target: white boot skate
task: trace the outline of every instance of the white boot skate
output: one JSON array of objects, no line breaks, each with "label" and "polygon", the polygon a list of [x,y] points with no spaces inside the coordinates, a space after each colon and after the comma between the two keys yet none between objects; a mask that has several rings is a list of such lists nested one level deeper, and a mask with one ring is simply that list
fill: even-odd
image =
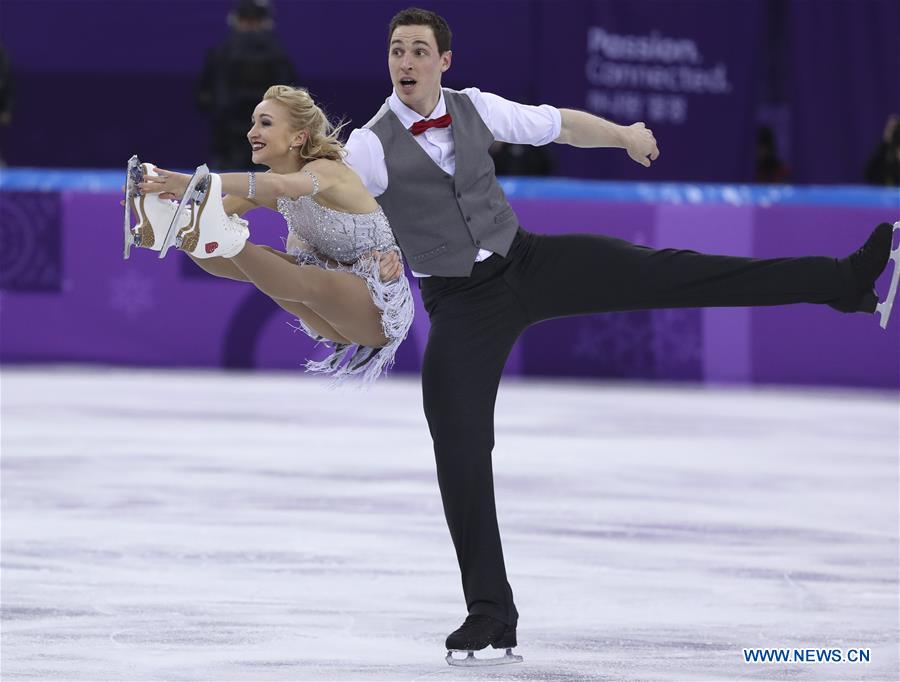
[{"label": "white boot skate", "polygon": [[[172,220],[171,226],[162,247],[160,258],[164,257],[165,253],[172,245],[198,258],[232,257],[239,253],[249,237],[248,223],[236,215],[228,216],[224,210],[221,191],[221,177],[217,174],[210,174],[207,167],[203,165],[199,167],[192,177]],[[187,225],[183,225],[182,215],[190,216]]]},{"label": "white boot skate", "polygon": [[[128,162],[126,177],[125,215],[124,228],[124,259],[129,259],[131,247],[135,246],[160,251],[163,241],[176,213],[177,203],[169,200],[161,199],[157,193],[142,194],[138,187],[145,175],[156,176],[156,167],[149,163],[141,163],[135,154]],[[180,222],[182,227],[187,226],[191,217],[186,214]],[[136,224],[131,226],[132,211],[136,217]]]}]

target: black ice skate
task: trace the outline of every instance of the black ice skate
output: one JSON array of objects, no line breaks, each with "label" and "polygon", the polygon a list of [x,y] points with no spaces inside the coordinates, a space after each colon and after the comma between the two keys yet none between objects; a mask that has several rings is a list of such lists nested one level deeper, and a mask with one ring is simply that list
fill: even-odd
[{"label": "black ice skate", "polygon": [[[446,641],[448,652],[446,658],[447,663],[452,666],[471,667],[505,665],[524,661],[522,656],[512,654],[512,650],[517,644],[515,626],[508,626],[500,621],[485,615],[469,615],[461,627],[449,635]],[[474,652],[485,648],[489,645],[496,649],[506,649],[505,656],[490,658],[477,658]],[[455,652],[465,654],[464,658],[453,657]]]},{"label": "black ice skate", "polygon": [[[892,226],[887,223],[881,223],[873,231],[863,246],[854,253],[841,261],[843,266],[848,267],[856,286],[855,290],[829,304],[834,308],[842,312],[857,312],[878,313],[880,317],[880,326],[885,329],[894,301],[900,277],[900,248],[892,249],[893,234],[900,231],[900,220]],[[887,296],[880,303],[874,284],[892,259],[894,263],[892,279]]]}]

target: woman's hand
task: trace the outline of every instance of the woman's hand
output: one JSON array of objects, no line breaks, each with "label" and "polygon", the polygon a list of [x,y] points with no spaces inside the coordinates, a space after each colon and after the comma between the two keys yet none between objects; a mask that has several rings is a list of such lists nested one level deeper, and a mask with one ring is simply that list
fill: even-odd
[{"label": "woman's hand", "polygon": [[156,177],[145,173],[143,181],[138,186],[142,193],[159,193],[161,199],[180,200],[188,186],[191,176],[187,174],[172,172],[157,167],[155,170],[157,174]]},{"label": "woman's hand", "polygon": [[398,252],[393,250],[386,253],[377,251],[373,252],[373,256],[379,264],[379,268],[380,278],[382,282],[391,282],[399,279],[403,272],[403,267]]}]

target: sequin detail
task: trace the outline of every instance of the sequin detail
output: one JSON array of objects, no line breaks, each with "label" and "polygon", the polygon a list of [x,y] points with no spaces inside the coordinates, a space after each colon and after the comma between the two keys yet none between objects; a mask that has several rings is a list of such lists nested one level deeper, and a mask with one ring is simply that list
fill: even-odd
[{"label": "sequin detail", "polygon": [[313,187],[313,192],[308,196],[314,196],[319,193],[320,189],[319,181],[316,175],[306,169],[302,169],[301,173],[305,174],[310,177]]},{"label": "sequin detail", "polygon": [[[325,269],[349,272],[362,278],[366,283],[374,304],[381,311],[382,329],[389,343],[377,349],[356,345],[332,345],[332,353],[322,361],[307,361],[306,371],[329,374],[338,384],[351,377],[370,383],[393,365],[397,348],[407,335],[413,319],[414,305],[406,275],[392,282],[381,282],[378,263],[371,255],[373,251],[390,252],[399,250],[386,217],[380,208],[375,212],[363,214],[346,213],[323,206],[307,195],[294,200],[284,196],[277,199],[277,208],[288,224],[289,232],[286,249],[302,265],[311,265]],[[322,340],[299,319],[299,328],[317,341]]]}]

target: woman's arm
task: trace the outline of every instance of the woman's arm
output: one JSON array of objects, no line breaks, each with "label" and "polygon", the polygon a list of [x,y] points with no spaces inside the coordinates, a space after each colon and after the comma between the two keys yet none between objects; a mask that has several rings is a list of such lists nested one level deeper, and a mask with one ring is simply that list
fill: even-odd
[{"label": "woman's arm", "polygon": [[[347,169],[341,162],[319,159],[308,163],[301,171],[287,174],[280,174],[271,172],[255,173],[255,196],[252,204],[273,208],[280,197],[296,198],[313,194],[318,183],[317,191],[325,194],[336,187],[341,185],[348,176],[343,172]],[[190,180],[190,175],[157,168],[155,176],[146,175],[140,189],[145,192],[158,192],[165,196],[181,197],[186,189]],[[223,194],[239,199],[248,197],[250,190],[250,172],[220,174]],[[249,205],[243,210],[251,210]]]},{"label": "woman's arm", "polygon": [[[255,197],[257,202],[264,204],[274,203],[278,197],[289,197],[295,199],[301,196],[307,196],[317,192],[326,193],[342,182],[342,165],[334,161],[319,159],[309,163],[300,171],[288,174],[266,173],[255,174]],[[225,173],[221,175],[223,193],[231,195],[248,196],[250,188],[249,173]]]},{"label": "woman's arm", "polygon": [[[221,173],[222,191],[227,195],[222,199],[226,214],[237,213],[241,215],[257,207],[276,208],[276,201],[279,196],[295,197],[313,194],[313,179],[306,173],[301,171],[292,174],[261,173],[256,176],[257,187],[256,198],[251,200],[239,195],[241,191],[247,192],[247,173]],[[370,210],[375,203],[355,174],[340,162],[320,159],[309,163],[303,168],[316,176],[319,186],[319,191],[324,193],[339,187],[343,195],[338,203],[347,205],[348,210],[363,212]],[[140,190],[148,192],[161,192],[163,197],[175,196],[180,197],[186,188],[191,176],[157,168],[158,176],[146,176]],[[389,251],[385,253],[372,252],[378,262],[382,281],[394,281],[403,274],[403,267],[398,252]],[[225,273],[204,268],[216,275],[238,279],[230,270]]]},{"label": "woman's arm", "polygon": [[[223,206],[224,210],[227,215],[236,214],[242,216],[249,211],[264,205],[244,197],[227,194],[223,198]],[[264,206],[270,208],[270,206]]]},{"label": "woman's arm", "polygon": [[[251,210],[261,207],[269,208],[273,210],[277,210],[273,201],[273,205],[266,205],[259,202],[242,197],[230,195],[223,196],[223,206],[224,210],[227,215],[236,214],[242,216]],[[161,192],[159,198],[177,201],[181,200],[181,195],[177,195],[172,191],[148,188],[146,191],[153,192]]]}]

